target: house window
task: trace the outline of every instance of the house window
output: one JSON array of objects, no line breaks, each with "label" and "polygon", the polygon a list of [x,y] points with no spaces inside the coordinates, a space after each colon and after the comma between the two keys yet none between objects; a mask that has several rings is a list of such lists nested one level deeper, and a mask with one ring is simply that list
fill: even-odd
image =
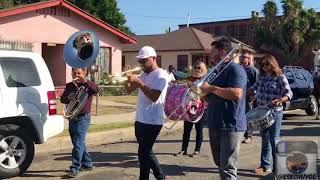
[{"label": "house window", "polygon": [[235,25],[230,25],[228,26],[227,27],[227,31],[228,35],[233,36],[237,35],[236,34],[236,29]]},{"label": "house window", "polygon": [[238,36],[247,36],[248,34],[248,27],[245,23],[244,25],[239,25],[239,29]]},{"label": "house window", "polygon": [[222,27],[221,26],[218,26],[214,27],[214,35],[219,36],[223,34],[222,29]]},{"label": "house window", "polygon": [[211,28],[210,27],[207,27],[203,28],[203,31],[211,34],[212,32],[211,33]]},{"label": "house window", "polygon": [[158,67],[162,67],[161,60],[161,56],[157,56],[156,62],[157,62]]},{"label": "house window", "polygon": [[96,73],[96,79],[100,81],[105,73],[110,74],[110,48],[104,47],[100,47],[99,55],[98,56],[96,60],[96,64],[98,67],[98,73]]},{"label": "house window", "polygon": [[122,59],[121,64],[122,69],[124,69],[126,64],[125,63],[125,57],[126,56],[122,55]]},{"label": "house window", "polygon": [[178,55],[177,58],[177,70],[182,71],[186,71],[184,70],[188,69],[188,55]]}]

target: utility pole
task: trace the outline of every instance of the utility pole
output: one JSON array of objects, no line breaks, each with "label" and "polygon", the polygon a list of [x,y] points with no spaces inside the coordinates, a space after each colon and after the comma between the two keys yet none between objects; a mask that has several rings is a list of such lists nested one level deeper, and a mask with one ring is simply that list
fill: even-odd
[{"label": "utility pole", "polygon": [[189,27],[190,19],[190,13],[188,13],[187,23],[187,27]]}]

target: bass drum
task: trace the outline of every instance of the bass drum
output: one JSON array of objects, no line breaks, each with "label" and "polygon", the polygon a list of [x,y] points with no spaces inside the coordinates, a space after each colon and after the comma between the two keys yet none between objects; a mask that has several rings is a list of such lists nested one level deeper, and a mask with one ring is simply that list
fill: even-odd
[{"label": "bass drum", "polygon": [[204,113],[204,101],[196,95],[189,89],[187,85],[179,85],[175,84],[168,87],[165,104],[164,108],[165,112],[166,115],[168,119],[178,121],[178,120],[189,121],[193,123],[197,123],[202,117]]}]

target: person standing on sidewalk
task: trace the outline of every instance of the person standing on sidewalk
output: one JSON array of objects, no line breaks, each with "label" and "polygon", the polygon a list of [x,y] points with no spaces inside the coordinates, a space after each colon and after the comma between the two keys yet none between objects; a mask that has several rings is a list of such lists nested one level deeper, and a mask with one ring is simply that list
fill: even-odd
[{"label": "person standing on sidewalk", "polygon": [[[253,62],[252,60],[249,52],[245,52],[240,58],[241,65],[243,66],[246,72],[247,76],[247,90],[246,95],[248,92],[248,91],[255,83],[258,79],[258,70],[253,66]],[[247,130],[244,135],[245,139],[241,142],[244,143],[251,143],[252,139],[252,130],[251,130],[248,125]],[[245,111],[246,113],[252,110],[253,108],[253,103],[249,96],[247,94],[246,98],[246,106]]]},{"label": "person standing on sidewalk", "polygon": [[[275,57],[269,54],[267,54],[261,61],[260,69],[260,73],[259,80],[255,84],[251,90],[250,88],[249,94],[252,95],[256,93],[257,106],[272,105],[275,110],[274,115],[275,123],[268,128],[260,132],[262,141],[261,152],[260,166],[253,171],[258,174],[262,174],[266,172],[275,172],[276,162],[276,147],[277,143],[280,139],[280,133],[283,115],[283,106],[282,104],[291,99],[293,95],[288,81],[286,77],[282,72]],[[270,152],[272,153],[273,165],[273,169],[270,168],[270,163],[269,158]]]},{"label": "person standing on sidewalk", "polygon": [[[194,153],[189,156],[192,157],[196,157],[200,154],[200,150],[203,139],[203,126],[206,116],[206,109],[205,112],[202,117],[197,123],[193,123],[188,121],[184,121],[184,128],[182,146],[181,151],[173,155],[177,156],[186,155],[187,155],[187,150],[190,138],[190,134],[193,127],[193,125],[195,125],[196,133],[196,142],[195,149]],[[206,64],[202,61],[198,61],[194,64],[192,72],[193,71],[192,75],[187,78],[188,81],[193,82],[197,80],[202,78],[207,72]]]},{"label": "person standing on sidewalk", "polygon": [[97,85],[93,82],[85,79],[86,75],[86,68],[79,68],[77,69],[72,69],[72,73],[73,81],[67,84],[65,90],[60,98],[61,103],[65,104],[69,104],[75,97],[76,92],[78,91],[78,87],[83,86],[87,88],[87,92],[89,95],[87,100],[84,106],[78,115],[74,118],[69,120],[69,132],[73,146],[72,153],[72,164],[70,167],[69,177],[76,177],[79,171],[86,170],[92,170],[93,167],[91,158],[86,148],[86,144],[85,140],[87,131],[90,125],[90,114],[93,95],[98,94],[98,89]]},{"label": "person standing on sidewalk", "polygon": [[138,89],[138,98],[136,107],[135,134],[137,141],[139,145],[138,150],[138,157],[140,165],[140,175],[139,180],[149,180],[150,169],[152,169],[154,175],[157,180],[165,180],[166,178],[152,149],[157,137],[161,131],[164,121],[164,105],[166,93],[168,85],[168,75],[166,71],[158,67],[156,60],[157,56],[155,50],[149,46],[145,46],[140,49],[137,58],[141,68],[144,72],[141,76],[133,75],[129,75],[127,80],[124,84],[127,94],[129,94],[136,89]]},{"label": "person standing on sidewalk", "polygon": [[240,65],[232,61],[227,67],[226,65],[231,59],[227,55],[227,51],[231,50],[231,43],[228,39],[224,38],[220,40],[212,42],[212,57],[218,57],[215,61],[221,60],[225,58],[225,62],[219,70],[224,69],[218,77],[212,82],[206,82],[202,85],[201,90],[206,93],[207,93],[208,105],[207,125],[209,129],[209,138],[214,162],[219,168],[220,179],[225,180],[237,180],[238,156],[239,154],[241,141],[246,130],[247,126],[245,115],[245,97],[247,78],[244,68]]}]

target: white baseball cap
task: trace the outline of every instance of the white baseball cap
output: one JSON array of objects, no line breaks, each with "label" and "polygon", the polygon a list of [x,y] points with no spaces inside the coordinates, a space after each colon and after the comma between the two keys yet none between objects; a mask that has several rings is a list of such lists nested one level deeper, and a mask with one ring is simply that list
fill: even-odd
[{"label": "white baseball cap", "polygon": [[157,57],[157,55],[155,49],[149,46],[145,46],[141,48],[138,54],[138,56],[136,56],[137,58],[142,59],[150,57]]}]

